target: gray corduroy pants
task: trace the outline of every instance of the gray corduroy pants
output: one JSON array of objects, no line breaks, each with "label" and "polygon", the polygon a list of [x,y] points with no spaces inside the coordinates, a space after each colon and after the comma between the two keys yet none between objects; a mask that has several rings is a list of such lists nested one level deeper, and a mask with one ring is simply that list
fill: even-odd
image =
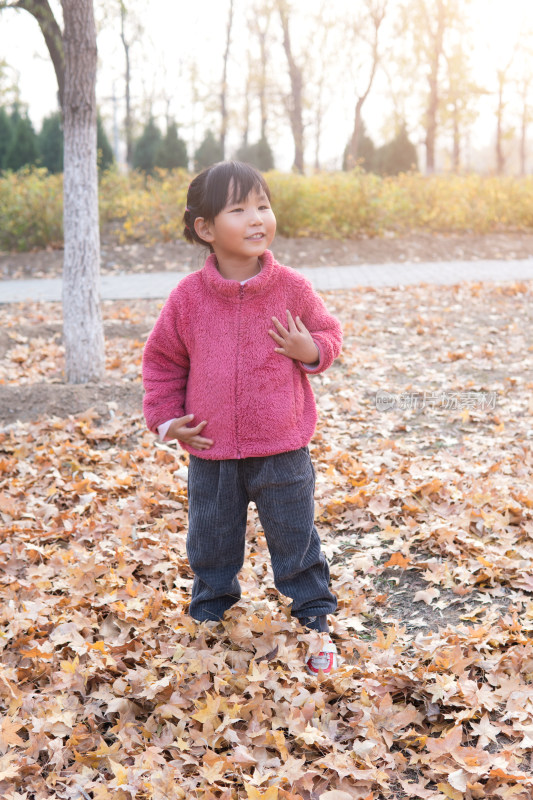
[{"label": "gray corduroy pants", "polygon": [[329,589],[330,577],[328,562],[321,550],[319,535],[314,524],[314,503],[315,471],[306,445],[300,449],[269,456],[221,460],[207,460],[190,454],[188,478],[188,501],[189,505],[187,547],[187,555],[194,576],[189,614],[198,621],[221,619],[225,611],[241,598],[241,588],[237,576],[244,563],[247,511],[250,500],[255,502],[270,553],[275,585],[279,592],[292,599],[291,614],[306,625],[309,617],[322,617],[337,610],[337,600]]}]

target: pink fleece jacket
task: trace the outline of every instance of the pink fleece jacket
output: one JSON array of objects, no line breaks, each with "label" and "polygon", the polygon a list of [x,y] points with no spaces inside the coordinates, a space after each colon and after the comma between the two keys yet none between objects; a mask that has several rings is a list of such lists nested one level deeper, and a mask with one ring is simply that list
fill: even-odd
[{"label": "pink fleece jacket", "polygon": [[[144,348],[142,370],[144,390],[143,410],[148,427],[155,433],[159,425],[172,418],[194,413],[191,428],[203,420],[208,421],[200,434],[215,443],[207,450],[197,450],[181,441],[181,446],[190,453],[208,460],[265,456],[300,448],[308,444],[315,430],[317,413],[314,396],[307,374],[324,372],[341,352],[342,332],[339,321],[329,313],[323,301],[303,275],[277,262],[268,249],[261,258],[262,270],[242,286],[237,280],[227,280],[218,272],[216,256],[211,253],[202,269],[183,278],[168,298]],[[270,317],[275,316],[287,327],[287,308],[294,317],[299,316],[309,331],[320,352],[319,364],[313,369],[274,350],[277,345],[267,331],[276,329]]]}]

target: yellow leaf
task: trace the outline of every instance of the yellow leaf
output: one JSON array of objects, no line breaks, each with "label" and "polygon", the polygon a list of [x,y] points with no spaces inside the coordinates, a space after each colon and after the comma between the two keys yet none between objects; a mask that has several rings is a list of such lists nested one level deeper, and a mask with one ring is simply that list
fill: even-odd
[{"label": "yellow leaf", "polygon": [[397,637],[397,632],[396,627],[392,626],[388,629],[386,637],[380,629],[377,629],[376,634],[377,639],[376,644],[379,648],[385,650],[389,648],[393,644]]},{"label": "yellow leaf", "polygon": [[105,653],[106,646],[103,640],[99,640],[93,643],[87,642],[87,647],[91,649],[95,649],[100,651],[103,653]]},{"label": "yellow leaf", "polygon": [[109,764],[115,776],[115,781],[113,781],[113,786],[119,786],[127,783],[127,772],[123,765],[108,758]]},{"label": "yellow leaf", "polygon": [[203,724],[208,721],[219,721],[217,714],[220,707],[221,699],[220,695],[213,696],[207,693],[206,698],[206,705],[196,713],[190,716],[194,719],[202,723]]},{"label": "yellow leaf", "polygon": [[185,751],[189,749],[189,743],[183,739],[181,738],[177,738],[174,742],[173,744],[178,746],[179,750]]},{"label": "yellow leaf", "polygon": [[199,771],[203,778],[210,784],[214,784],[222,778],[226,770],[226,763],[222,759],[212,763],[208,763],[201,767],[200,767]]},{"label": "yellow leaf", "polygon": [[268,745],[269,744],[273,744],[279,752],[283,761],[286,762],[289,756],[288,750],[287,750],[285,737],[282,730],[275,730],[273,731],[266,731]]},{"label": "yellow leaf", "polygon": [[444,796],[450,800],[463,800],[464,796],[462,792],[452,788],[448,783],[438,783],[437,787]]},{"label": "yellow leaf", "polygon": [[71,674],[75,673],[79,665],[79,658],[77,654],[73,661],[61,661],[60,663],[62,670],[66,672]]},{"label": "yellow leaf", "polygon": [[109,792],[105,786],[100,785],[90,789],[92,791],[95,800],[111,800],[112,797],[115,800],[118,794]]},{"label": "yellow leaf", "polygon": [[278,787],[269,787],[265,792],[257,790],[251,783],[246,783],[244,784],[247,794],[248,800],[278,800]]}]

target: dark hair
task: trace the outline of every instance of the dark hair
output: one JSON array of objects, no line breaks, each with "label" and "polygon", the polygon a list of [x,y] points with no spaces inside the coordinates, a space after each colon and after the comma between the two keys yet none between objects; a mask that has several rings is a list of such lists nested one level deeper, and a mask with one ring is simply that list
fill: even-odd
[{"label": "dark hair", "polygon": [[[252,190],[263,191],[270,202],[270,191],[264,178],[258,170],[248,163],[230,160],[216,163],[204,170],[195,177],[188,188],[187,197],[187,206],[183,217],[185,238],[189,241],[198,243],[208,247],[213,252],[211,245],[199,237],[194,228],[194,222],[197,217],[203,217],[207,222],[212,222],[228,202],[242,203]],[[233,196],[229,197],[230,186]]]}]

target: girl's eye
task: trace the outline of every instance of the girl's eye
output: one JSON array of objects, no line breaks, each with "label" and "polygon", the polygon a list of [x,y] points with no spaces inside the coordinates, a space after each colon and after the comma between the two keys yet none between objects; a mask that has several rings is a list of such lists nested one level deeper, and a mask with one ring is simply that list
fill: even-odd
[{"label": "girl's eye", "polygon": [[238,212],[239,212],[243,210],[242,208],[234,208],[236,209],[231,209],[233,210],[229,213]]}]

